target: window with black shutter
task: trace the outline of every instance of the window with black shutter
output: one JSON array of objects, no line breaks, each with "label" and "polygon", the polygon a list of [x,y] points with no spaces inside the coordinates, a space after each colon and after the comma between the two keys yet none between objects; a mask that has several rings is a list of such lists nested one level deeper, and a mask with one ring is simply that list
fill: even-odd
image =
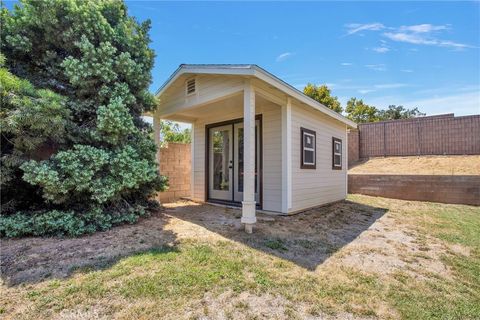
[{"label": "window with black shutter", "polygon": [[338,138],[333,137],[332,140],[332,169],[337,170],[341,170],[342,168],[342,140]]},{"label": "window with black shutter", "polygon": [[316,169],[316,132],[312,130],[301,128],[301,169]]}]

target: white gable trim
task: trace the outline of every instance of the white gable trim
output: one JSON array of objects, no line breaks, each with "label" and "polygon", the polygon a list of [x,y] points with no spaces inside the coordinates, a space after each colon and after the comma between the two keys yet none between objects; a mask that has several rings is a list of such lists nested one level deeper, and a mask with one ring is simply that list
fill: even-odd
[{"label": "white gable trim", "polygon": [[305,104],[317,110],[322,112],[352,128],[356,128],[357,124],[349,119],[307,96],[297,89],[256,65],[188,65],[182,64],[176,70],[164,84],[160,87],[156,93],[157,96],[161,96],[169,86],[183,74],[211,74],[230,75],[253,76],[269,84],[288,95]]}]

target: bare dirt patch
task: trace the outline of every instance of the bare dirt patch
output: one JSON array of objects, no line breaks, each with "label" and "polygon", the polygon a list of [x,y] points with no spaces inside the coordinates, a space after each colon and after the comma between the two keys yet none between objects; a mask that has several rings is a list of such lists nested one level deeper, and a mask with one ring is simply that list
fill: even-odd
[{"label": "bare dirt patch", "polygon": [[64,278],[76,270],[84,268],[102,268],[122,257],[153,248],[173,243],[176,235],[163,229],[168,222],[168,217],[162,214],[156,214],[134,225],[124,225],[105,232],[100,232],[78,238],[40,238],[6,239],[1,240],[0,260],[1,276],[3,282],[9,285],[14,285],[27,282],[35,282],[47,278]]},{"label": "bare dirt patch", "polygon": [[259,221],[253,235],[248,235],[243,232],[237,210],[201,205],[191,202],[179,202],[167,205],[167,213],[171,218],[172,223],[166,228],[177,234],[179,238],[203,239],[207,240],[229,239],[242,242],[253,247],[290,261],[311,271],[337,266],[348,266],[367,272],[383,275],[390,275],[400,270],[406,271],[416,277],[424,277],[426,270],[439,276],[449,277],[449,270],[440,259],[441,255],[447,253],[449,248],[432,238],[427,240],[417,235],[415,231],[383,209],[346,201],[309,210],[293,216],[269,216],[266,222],[261,214],[257,217]]},{"label": "bare dirt patch", "polygon": [[177,237],[184,239],[209,240],[233,240],[293,262],[302,267],[313,270],[341,248],[354,240],[386,212],[384,209],[361,205],[346,201],[308,210],[292,216],[276,216],[257,214],[258,222],[253,235],[249,235],[243,232],[243,227],[240,221],[240,211],[236,209],[231,209],[199,204],[192,202],[179,202],[166,205],[167,209],[166,213],[170,218],[170,224],[165,228],[177,234]]},{"label": "bare dirt patch", "polygon": [[480,155],[465,155],[453,156],[419,156],[397,157],[386,157],[372,158],[366,161],[356,164],[349,170],[348,174],[394,174],[417,175],[480,175]]},{"label": "bare dirt patch", "polygon": [[269,294],[258,295],[247,292],[237,294],[231,291],[227,291],[217,296],[213,296],[207,293],[198,303],[189,307],[185,314],[186,318],[199,319],[209,319],[214,320],[233,319],[243,320],[252,319],[273,319],[282,320],[293,319],[352,320],[350,319],[362,320],[375,319],[371,317],[361,317],[348,313],[341,313],[334,315],[322,313],[311,314],[311,307],[303,303],[293,303],[282,297]]}]

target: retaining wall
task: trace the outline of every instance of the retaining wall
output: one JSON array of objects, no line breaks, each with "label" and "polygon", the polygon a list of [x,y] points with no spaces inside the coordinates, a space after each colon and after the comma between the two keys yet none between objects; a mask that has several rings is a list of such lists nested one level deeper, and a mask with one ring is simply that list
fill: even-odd
[{"label": "retaining wall", "polygon": [[458,204],[480,205],[480,176],[468,175],[461,176],[459,175],[372,175],[350,174],[348,177],[348,192],[383,197],[407,200],[425,201]]}]

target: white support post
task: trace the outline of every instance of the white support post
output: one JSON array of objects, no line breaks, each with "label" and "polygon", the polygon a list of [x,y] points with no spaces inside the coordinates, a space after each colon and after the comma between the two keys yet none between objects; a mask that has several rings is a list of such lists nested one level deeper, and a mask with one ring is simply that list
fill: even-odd
[{"label": "white support post", "polygon": [[348,126],[346,126],[346,136],[345,141],[346,142],[342,143],[342,148],[344,148],[345,152],[345,154],[342,149],[342,158],[344,153],[345,155],[344,159],[340,160],[342,161],[342,170],[344,171],[345,177],[345,199],[348,195],[348,168],[349,164],[348,157]]},{"label": "white support post", "polygon": [[248,234],[253,232],[253,224],[256,223],[256,213],[255,190],[255,92],[250,79],[245,81],[244,94],[244,153],[244,184],[242,208],[242,215],[241,222],[245,224],[245,230]]},{"label": "white support post", "polygon": [[291,208],[292,198],[292,156],[291,147],[292,143],[291,134],[291,117],[291,98],[287,97],[286,103],[282,106],[281,115],[282,123],[282,213],[287,214]]},{"label": "white support post", "polygon": [[191,189],[190,194],[191,192],[190,199],[194,200],[195,196],[195,123],[193,123],[195,122],[191,123],[191,176],[190,185]]}]

